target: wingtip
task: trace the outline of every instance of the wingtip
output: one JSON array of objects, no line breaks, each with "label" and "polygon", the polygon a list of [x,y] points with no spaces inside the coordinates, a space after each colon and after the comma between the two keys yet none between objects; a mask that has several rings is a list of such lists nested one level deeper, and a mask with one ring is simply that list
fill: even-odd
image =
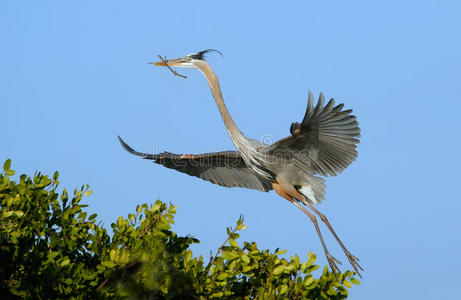
[{"label": "wingtip", "polygon": [[138,155],[138,152],[136,151],[132,148],[118,135],[117,136],[117,137],[121,145],[124,149],[130,153],[137,155]]},{"label": "wingtip", "polygon": [[308,101],[309,103],[313,103],[314,101],[314,97],[311,91],[308,91]]},{"label": "wingtip", "polygon": [[134,155],[139,156],[145,159],[148,159],[155,160],[159,157],[155,154],[151,154],[139,152],[130,147],[121,137],[117,135],[119,141],[122,147],[128,152]]},{"label": "wingtip", "polygon": [[313,103],[314,105],[314,97],[311,91],[308,91],[308,101],[306,111],[303,119],[301,123],[305,123],[310,117],[310,116],[312,113],[313,107],[314,109]]}]

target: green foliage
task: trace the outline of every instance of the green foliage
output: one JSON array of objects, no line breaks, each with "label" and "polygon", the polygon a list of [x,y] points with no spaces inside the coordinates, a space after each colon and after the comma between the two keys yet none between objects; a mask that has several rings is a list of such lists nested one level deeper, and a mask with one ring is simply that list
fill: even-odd
[{"label": "green foliage", "polygon": [[345,299],[352,284],[360,284],[350,271],[335,276],[325,267],[319,279],[310,274],[319,267],[315,263],[316,256],[309,252],[307,261],[302,262],[297,255],[288,259],[279,257],[286,251],[277,249],[273,252],[258,249],[256,243],[238,243],[239,231],[245,229],[241,216],[234,228],[227,228],[227,239],[206,264],[202,256],[194,257],[190,245],[200,241],[189,236],[181,237],[171,231],[176,207],[157,201],[152,205],[144,204],[136,207],[136,212],[125,218],[120,217],[111,225],[113,232],[112,237],[96,221],[96,214],[88,216],[81,201],[83,197],[92,194],[87,185],[75,190],[71,199],[64,188],[60,196],[57,191],[59,182],[57,172],[51,177],[36,173],[32,178],[22,174],[17,183],[9,178],[16,173],[10,169],[11,161],[7,160],[0,175],[0,293],[9,298],[14,297],[32,299],[63,298],[67,299],[98,298],[163,299],[208,299],[212,298],[231,299]]}]

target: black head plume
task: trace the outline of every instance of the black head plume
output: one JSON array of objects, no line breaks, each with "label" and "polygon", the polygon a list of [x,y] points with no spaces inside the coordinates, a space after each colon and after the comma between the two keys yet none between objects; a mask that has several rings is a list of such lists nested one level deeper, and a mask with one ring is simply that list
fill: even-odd
[{"label": "black head plume", "polygon": [[200,52],[189,55],[191,58],[195,59],[204,60],[205,56],[205,54],[212,52],[216,52],[220,54],[223,58],[223,54],[219,51],[214,49],[205,49],[207,50],[200,51]]}]

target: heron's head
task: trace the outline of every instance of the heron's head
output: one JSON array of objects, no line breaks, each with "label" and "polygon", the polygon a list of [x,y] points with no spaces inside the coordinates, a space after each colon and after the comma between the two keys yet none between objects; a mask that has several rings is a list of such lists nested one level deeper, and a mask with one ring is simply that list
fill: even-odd
[{"label": "heron's head", "polygon": [[149,64],[152,64],[156,66],[166,66],[166,64],[169,66],[187,68],[196,68],[197,66],[197,62],[206,60],[204,58],[205,54],[209,53],[210,52],[216,52],[222,55],[222,53],[216,50],[212,49],[208,49],[196,53],[192,53],[185,56],[181,58],[173,59],[151,63]]}]

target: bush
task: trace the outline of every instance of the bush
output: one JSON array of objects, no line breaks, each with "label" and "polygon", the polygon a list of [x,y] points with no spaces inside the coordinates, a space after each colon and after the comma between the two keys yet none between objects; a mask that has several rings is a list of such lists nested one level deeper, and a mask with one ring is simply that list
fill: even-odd
[{"label": "bush", "polygon": [[314,264],[316,256],[309,252],[307,261],[303,263],[297,255],[288,260],[280,257],[286,250],[259,250],[255,242],[238,244],[239,231],[245,228],[242,216],[234,228],[227,228],[227,239],[206,264],[202,256],[194,257],[189,246],[200,241],[189,236],[181,237],[171,231],[176,207],[157,201],[152,205],[137,205],[136,212],[125,218],[120,217],[111,226],[114,234],[108,235],[107,230],[96,222],[96,214],[88,216],[84,209],[87,205],[81,203],[82,197],[92,194],[87,185],[75,190],[71,199],[65,188],[59,196],[57,189],[59,184],[57,172],[51,177],[37,173],[32,178],[25,175],[19,176],[19,182],[10,179],[16,173],[10,169],[11,160],[6,160],[0,179],[0,290],[3,299],[10,298],[44,299],[51,298],[79,299],[85,298],[180,299],[207,299],[211,298],[246,299],[346,299],[351,283],[359,284],[350,270],[335,276],[325,267],[319,279],[310,274],[319,267]]}]

